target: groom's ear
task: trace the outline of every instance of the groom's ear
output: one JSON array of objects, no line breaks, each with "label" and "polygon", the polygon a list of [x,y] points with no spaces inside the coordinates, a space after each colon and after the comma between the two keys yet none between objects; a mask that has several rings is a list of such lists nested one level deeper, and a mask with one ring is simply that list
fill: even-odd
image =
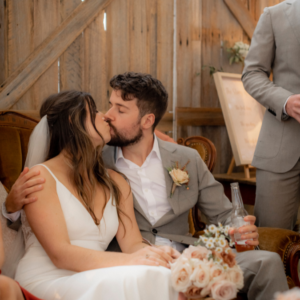
[{"label": "groom's ear", "polygon": [[152,127],[155,121],[155,115],[153,114],[146,114],[146,115],[142,117],[141,122],[141,126],[142,124],[143,129],[148,129]]}]

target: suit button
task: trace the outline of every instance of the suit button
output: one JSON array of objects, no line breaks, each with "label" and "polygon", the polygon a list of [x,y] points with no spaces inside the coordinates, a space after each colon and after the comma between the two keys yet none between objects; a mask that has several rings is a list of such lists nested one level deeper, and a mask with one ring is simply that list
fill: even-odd
[{"label": "suit button", "polygon": [[152,228],[152,233],[155,234],[157,234],[157,230],[154,228],[153,230]]}]

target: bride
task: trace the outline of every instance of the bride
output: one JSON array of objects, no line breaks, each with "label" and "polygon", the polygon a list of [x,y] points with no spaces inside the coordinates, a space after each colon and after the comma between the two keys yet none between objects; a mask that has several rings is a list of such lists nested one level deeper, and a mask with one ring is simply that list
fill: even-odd
[{"label": "bride", "polygon": [[[15,279],[25,288],[36,296],[46,300],[55,299],[73,300],[78,299],[141,300],[178,299],[178,293],[173,290],[170,283],[171,272],[169,263],[179,256],[178,252],[171,248],[159,248],[145,245],[135,219],[132,195],[129,186],[123,176],[112,170],[106,170],[101,156],[102,148],[110,139],[110,127],[104,120],[103,115],[97,111],[94,101],[88,93],[73,91],[67,91],[50,96],[45,103],[50,103],[47,113],[36,127],[30,139],[27,160],[37,163],[45,162],[34,167],[46,181],[43,190],[35,193],[39,200],[24,207],[25,214],[22,221],[25,232],[26,251],[18,266]],[[111,252],[104,252],[115,235],[123,253]]]}]

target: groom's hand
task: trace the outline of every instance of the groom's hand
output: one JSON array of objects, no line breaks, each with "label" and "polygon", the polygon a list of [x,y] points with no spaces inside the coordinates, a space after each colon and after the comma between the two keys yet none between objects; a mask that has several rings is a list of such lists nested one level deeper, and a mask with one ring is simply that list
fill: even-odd
[{"label": "groom's hand", "polygon": [[171,257],[173,258],[171,259],[176,259],[181,255],[180,252],[179,252],[175,249],[169,246],[155,246],[158,247],[163,250]]},{"label": "groom's hand", "polygon": [[241,239],[244,240],[246,240],[246,244],[249,245],[254,246],[258,246],[259,244],[259,239],[258,241],[259,236],[257,227],[253,224],[255,224],[256,217],[251,215],[249,215],[244,218],[245,223],[246,222],[249,222],[250,224],[251,225],[246,225],[241,227],[237,229],[235,228],[231,228],[229,229],[229,233],[233,242],[235,242],[234,237],[234,233],[238,231],[241,235]]},{"label": "groom's hand", "polygon": [[37,197],[30,197],[30,194],[43,189],[43,184],[46,179],[39,177],[40,173],[39,171],[31,171],[26,167],[20,175],[12,187],[10,192],[7,197],[5,205],[8,213],[13,213],[22,209],[24,205],[37,201]]}]

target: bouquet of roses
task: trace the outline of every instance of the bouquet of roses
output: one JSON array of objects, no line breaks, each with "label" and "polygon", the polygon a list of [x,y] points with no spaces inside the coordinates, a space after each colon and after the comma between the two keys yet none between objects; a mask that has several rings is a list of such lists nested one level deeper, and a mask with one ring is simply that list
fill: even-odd
[{"label": "bouquet of roses", "polygon": [[211,297],[217,300],[235,299],[238,290],[244,286],[242,269],[236,264],[235,255],[231,250],[226,239],[229,238],[228,233],[229,226],[224,227],[219,222],[219,226],[211,225],[204,231],[204,235],[201,236],[195,246],[191,246],[183,251],[182,255],[171,266],[172,277],[171,275],[172,284],[175,290],[183,293],[186,297],[191,299]]}]

